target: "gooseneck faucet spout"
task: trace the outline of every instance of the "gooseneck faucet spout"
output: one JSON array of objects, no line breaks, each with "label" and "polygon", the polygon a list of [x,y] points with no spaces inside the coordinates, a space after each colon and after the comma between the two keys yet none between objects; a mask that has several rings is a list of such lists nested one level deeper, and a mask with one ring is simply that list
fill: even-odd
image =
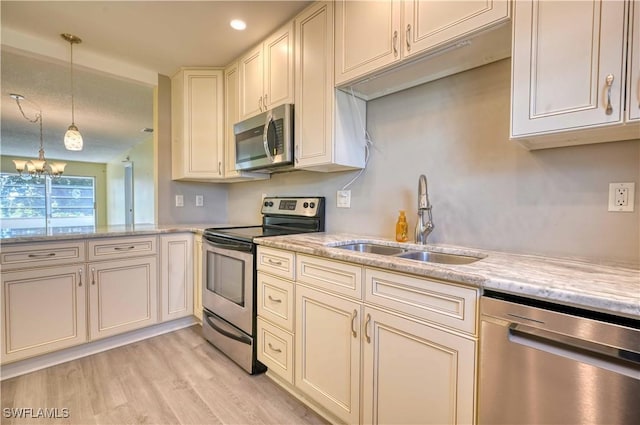
[{"label": "gooseneck faucet spout", "polygon": [[[428,195],[427,180],[425,175],[420,175],[418,186],[418,220],[415,231],[415,242],[419,244],[426,244],[428,235],[432,232],[435,226],[434,226],[432,218],[432,207],[429,201]],[[425,222],[425,211],[428,218]]]}]

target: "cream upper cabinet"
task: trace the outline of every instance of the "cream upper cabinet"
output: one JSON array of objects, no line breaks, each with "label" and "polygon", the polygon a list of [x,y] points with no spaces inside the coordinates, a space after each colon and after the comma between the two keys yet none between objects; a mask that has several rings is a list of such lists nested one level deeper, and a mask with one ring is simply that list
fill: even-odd
[{"label": "cream upper cabinet", "polygon": [[284,103],[293,103],[293,74],[294,70],[293,35],[293,23],[288,23],[260,44],[245,54],[239,61],[240,109],[240,121]]},{"label": "cream upper cabinet", "polygon": [[223,169],[224,155],[224,144],[223,71],[219,69],[203,68],[183,68],[172,77],[172,179],[176,180],[213,181],[221,179],[224,175]]},{"label": "cream upper cabinet", "polygon": [[360,342],[361,308],[360,303],[302,286],[296,285],[295,372],[295,385],[309,397],[322,406],[345,423],[359,423],[360,406]]},{"label": "cream upper cabinet", "polygon": [[521,141],[523,145],[531,149],[637,138],[640,130],[624,124],[625,85],[627,80],[625,75],[627,30],[626,20],[628,3],[623,1],[584,0],[580,1],[547,1],[523,0],[514,3],[512,70],[511,137]]},{"label": "cream upper cabinet", "polygon": [[369,1],[354,1],[340,0],[335,3],[335,36],[336,40],[335,63],[335,81],[337,85],[377,70],[401,59],[401,0]]},{"label": "cream upper cabinet", "polygon": [[194,286],[193,271],[193,235],[190,233],[174,235],[160,235],[160,320],[165,321],[193,315],[194,300],[193,291]]},{"label": "cream upper cabinet", "polygon": [[365,166],[365,145],[364,128],[366,124],[366,103],[358,98],[354,98],[334,88],[334,9],[334,2],[316,2],[302,12],[295,20],[295,131],[295,168],[327,172],[361,168]]},{"label": "cream upper cabinet", "polygon": [[366,306],[364,310],[363,351],[363,424],[475,424],[474,403],[475,350],[477,345],[473,339],[466,339],[431,326]]},{"label": "cream upper cabinet", "polygon": [[[336,4],[335,23],[336,44],[335,65],[335,85],[341,85],[393,66],[403,60],[445,48],[464,38],[473,36],[489,28],[507,21],[510,15],[510,3],[506,0],[470,1],[395,0],[361,1],[338,0]],[[465,52],[465,57],[455,58],[449,63],[445,61],[418,69],[413,74],[409,72],[390,79],[390,87],[401,89],[406,87],[407,81],[413,79],[420,84],[428,73],[435,74],[433,79],[443,77],[442,73],[453,73],[489,62],[494,52],[478,42],[483,58],[474,59],[472,54]],[[497,56],[493,60],[500,59],[505,56]],[[365,92],[376,90],[364,88]]]},{"label": "cream upper cabinet", "polygon": [[631,4],[632,10],[629,33],[629,44],[630,42],[628,61],[628,85],[629,89],[627,99],[628,100],[627,107],[627,121],[640,121],[640,0],[634,0]]},{"label": "cream upper cabinet", "polygon": [[85,274],[85,264],[80,264],[57,266],[45,268],[30,268],[25,270],[4,272],[1,274],[2,286],[0,294],[0,302],[2,313],[1,329],[2,333],[0,358],[3,364],[87,342],[86,317],[86,296],[87,280]]},{"label": "cream upper cabinet", "polygon": [[89,334],[91,340],[98,339],[155,324],[158,316],[157,305],[157,265],[156,256],[88,263],[89,307]]},{"label": "cream upper cabinet", "polygon": [[240,96],[239,73],[239,62],[234,62],[225,68],[224,73],[224,130],[225,136],[224,149],[225,153],[224,170],[224,176],[225,182],[231,182],[251,180],[261,180],[270,178],[270,174],[264,173],[255,173],[236,170],[236,147],[234,129],[234,124],[240,121],[240,109],[239,100]]}]

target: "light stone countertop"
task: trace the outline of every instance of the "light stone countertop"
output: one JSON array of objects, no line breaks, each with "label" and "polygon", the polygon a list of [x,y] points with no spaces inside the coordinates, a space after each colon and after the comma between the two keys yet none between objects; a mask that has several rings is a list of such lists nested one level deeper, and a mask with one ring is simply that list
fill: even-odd
[{"label": "light stone countertop", "polygon": [[155,235],[160,234],[189,232],[198,234],[202,234],[204,229],[216,227],[247,226],[249,224],[205,223],[199,223],[195,224],[179,224],[167,225],[141,224],[130,226],[115,226],[97,227],[93,229],[79,228],[76,230],[68,230],[63,233],[53,233],[51,230],[37,229],[27,232],[13,232],[9,229],[4,229],[0,241],[1,244],[37,242],[47,241],[47,242],[96,238],[113,237]]},{"label": "light stone countertop", "polygon": [[[451,281],[478,287],[617,315],[640,319],[640,270],[632,267],[603,265],[576,260],[478,250],[446,245],[419,245],[351,234],[309,233],[305,234],[260,238],[255,241],[261,245],[277,248],[401,272]],[[405,248],[483,257],[479,262],[463,265],[451,265],[423,262],[390,256],[378,255],[336,248],[338,244],[370,242],[392,246],[401,246]]]}]

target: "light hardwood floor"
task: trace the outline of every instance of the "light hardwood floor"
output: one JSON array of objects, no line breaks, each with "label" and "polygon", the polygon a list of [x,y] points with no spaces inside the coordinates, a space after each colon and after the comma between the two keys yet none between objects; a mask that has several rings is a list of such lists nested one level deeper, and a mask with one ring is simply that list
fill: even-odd
[{"label": "light hardwood floor", "polygon": [[[250,376],[202,338],[199,325],[181,330],[7,380],[2,382],[0,423],[7,424],[167,424],[326,424],[324,420],[293,397],[280,388],[264,375]],[[68,409],[70,417],[55,419],[9,418],[5,416],[6,408],[34,408],[49,408]]]}]

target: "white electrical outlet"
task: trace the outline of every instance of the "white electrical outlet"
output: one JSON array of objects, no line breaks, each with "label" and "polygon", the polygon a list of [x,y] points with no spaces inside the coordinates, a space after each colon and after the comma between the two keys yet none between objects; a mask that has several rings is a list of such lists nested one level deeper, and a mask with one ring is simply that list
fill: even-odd
[{"label": "white electrical outlet", "polygon": [[337,207],[340,208],[350,208],[351,198],[351,191],[349,190],[339,190],[341,191],[337,191]]},{"label": "white electrical outlet", "polygon": [[621,212],[634,212],[634,201],[635,183],[631,182],[632,183],[610,183],[609,188],[609,198],[608,211]]},{"label": "white electrical outlet", "polygon": [[203,207],[204,203],[204,199],[203,195],[196,195],[195,199],[196,207]]},{"label": "white electrical outlet", "polygon": [[184,205],[184,199],[183,195],[176,195],[175,198],[175,206],[178,207],[183,207]]}]

